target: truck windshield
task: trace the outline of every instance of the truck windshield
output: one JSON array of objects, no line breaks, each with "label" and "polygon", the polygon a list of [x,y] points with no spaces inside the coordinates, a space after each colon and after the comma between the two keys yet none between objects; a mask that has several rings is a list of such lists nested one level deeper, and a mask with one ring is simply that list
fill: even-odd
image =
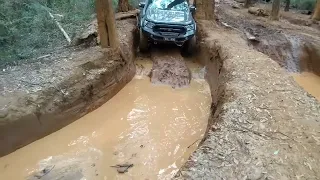
[{"label": "truck windshield", "polygon": [[186,0],[153,0],[151,7],[154,8],[164,10],[168,10],[183,11],[187,11],[188,9],[188,4]]}]

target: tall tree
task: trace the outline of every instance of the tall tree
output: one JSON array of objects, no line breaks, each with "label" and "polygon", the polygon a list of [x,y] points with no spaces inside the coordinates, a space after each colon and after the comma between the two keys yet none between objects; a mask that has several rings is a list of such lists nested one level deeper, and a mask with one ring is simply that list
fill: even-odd
[{"label": "tall tree", "polygon": [[118,12],[126,12],[130,10],[128,9],[130,9],[128,0],[119,0],[118,5]]},{"label": "tall tree", "polygon": [[270,16],[271,20],[279,20],[280,6],[280,0],[273,0],[272,6],[271,17]]},{"label": "tall tree", "polygon": [[318,20],[319,22],[320,18],[320,0],[317,0],[317,2],[315,6],[312,18],[314,20]]},{"label": "tall tree", "polygon": [[195,4],[197,8],[197,10],[195,16],[197,20],[212,20],[214,17],[214,0],[194,0]]},{"label": "tall tree", "polygon": [[245,8],[249,8],[249,7],[251,4],[251,0],[245,0],[244,6]]},{"label": "tall tree", "polygon": [[96,0],[96,7],[98,26],[98,30],[100,37],[100,43],[102,48],[106,48],[109,47],[114,48],[118,48],[120,47],[120,43],[119,38],[117,34],[115,22],[115,18],[114,14],[111,0]]},{"label": "tall tree", "polygon": [[289,11],[290,7],[290,0],[286,0],[285,5],[284,11]]}]

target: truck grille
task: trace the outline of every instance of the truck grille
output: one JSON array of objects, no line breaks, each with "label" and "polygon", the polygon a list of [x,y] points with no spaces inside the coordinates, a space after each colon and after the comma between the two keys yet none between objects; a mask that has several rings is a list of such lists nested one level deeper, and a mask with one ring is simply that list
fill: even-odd
[{"label": "truck grille", "polygon": [[181,34],[185,34],[186,32],[186,28],[182,26],[172,25],[156,25],[153,27],[153,31],[165,36],[179,36]]}]

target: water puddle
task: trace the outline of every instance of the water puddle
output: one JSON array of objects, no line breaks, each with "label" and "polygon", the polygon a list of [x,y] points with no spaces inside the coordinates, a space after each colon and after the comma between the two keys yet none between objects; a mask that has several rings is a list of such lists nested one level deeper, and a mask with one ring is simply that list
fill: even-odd
[{"label": "water puddle", "polygon": [[[62,129],[14,152],[0,159],[0,179],[30,179],[53,180],[57,179],[70,180],[92,180],[97,179],[101,180],[114,179],[169,179],[177,172],[179,167],[184,163],[195,149],[205,132],[210,109],[211,100],[209,86],[202,78],[192,80],[189,88],[175,89],[165,86],[151,84],[149,78],[140,74],[135,78],[115,96],[101,107]],[[119,168],[110,166],[122,165],[126,166],[120,170],[125,171],[128,167],[128,172],[122,174],[118,173]],[[198,66],[196,71],[203,71]]]},{"label": "water puddle", "polygon": [[319,101],[320,101],[320,77],[312,73],[308,72],[304,72],[300,74],[293,74],[293,76],[296,82],[303,88],[313,96]]}]

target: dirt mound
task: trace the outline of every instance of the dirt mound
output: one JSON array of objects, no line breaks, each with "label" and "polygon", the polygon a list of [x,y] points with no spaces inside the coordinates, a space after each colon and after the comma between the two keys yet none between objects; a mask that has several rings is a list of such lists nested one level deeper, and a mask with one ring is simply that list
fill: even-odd
[{"label": "dirt mound", "polygon": [[[218,27],[211,27],[206,24],[198,23],[199,30],[207,30],[207,36],[203,41],[204,46],[220,46],[222,51],[217,51],[217,59],[207,60],[206,66],[213,66],[208,62],[217,62],[222,58],[223,64],[216,77],[218,92],[211,92],[219,97],[217,107],[213,107],[213,113],[209,123],[207,135],[200,147],[190,158],[177,175],[176,179],[295,179],[299,178],[306,179],[318,179],[320,175],[315,169],[320,166],[319,142],[320,132],[320,104],[294,83],[292,77],[267,56],[247,46],[247,42],[234,31],[229,32]],[[207,47],[207,49],[218,49],[213,47]]]},{"label": "dirt mound", "polygon": [[316,74],[316,75],[320,76],[320,47],[312,43],[307,43],[303,46],[303,50],[302,53],[300,57],[300,66],[302,71],[310,71]]},{"label": "dirt mound", "polygon": [[86,49],[80,48],[72,49],[57,55],[51,54],[47,57],[16,66],[8,67],[0,73],[0,138],[0,157],[13,151],[61,128],[71,123],[87,113],[95,109],[112,97],[133,78],[135,71],[135,66],[133,61],[135,53],[134,43],[136,23],[135,19],[131,19],[117,22],[117,26],[120,30],[119,34],[122,48],[126,55],[127,59],[122,59],[118,51],[111,49],[102,49],[96,46]]},{"label": "dirt mound", "polygon": [[191,80],[191,74],[186,64],[186,63],[181,55],[179,50],[176,49],[172,50],[167,50],[169,51],[156,49],[152,52],[151,58],[152,56],[153,65],[150,76],[151,76],[151,82],[155,84],[164,84],[172,86],[174,88],[179,88],[184,87],[189,85]]},{"label": "dirt mound", "polygon": [[[290,72],[298,72],[306,68],[305,64],[301,68],[300,57],[303,52],[307,52],[305,48],[305,44],[314,44],[314,46],[320,46],[319,31],[315,28],[303,26],[298,26],[289,22],[285,19],[281,19],[280,21],[269,21],[268,18],[255,16],[250,14],[244,9],[235,10],[225,4],[221,4],[218,9],[218,13],[219,21],[237,31],[242,33],[242,38],[248,40],[248,44],[257,50],[267,55],[277,62],[282,67],[286,68]],[[259,12],[259,9],[267,9],[267,7],[253,7],[248,11]],[[308,60],[308,64],[312,61],[314,64],[314,60]],[[309,49],[308,53],[314,54]],[[248,38],[247,34],[253,37]],[[283,15],[288,15],[288,13],[283,13]],[[315,55],[307,55],[310,57]],[[254,41],[250,40],[254,38]]]}]

